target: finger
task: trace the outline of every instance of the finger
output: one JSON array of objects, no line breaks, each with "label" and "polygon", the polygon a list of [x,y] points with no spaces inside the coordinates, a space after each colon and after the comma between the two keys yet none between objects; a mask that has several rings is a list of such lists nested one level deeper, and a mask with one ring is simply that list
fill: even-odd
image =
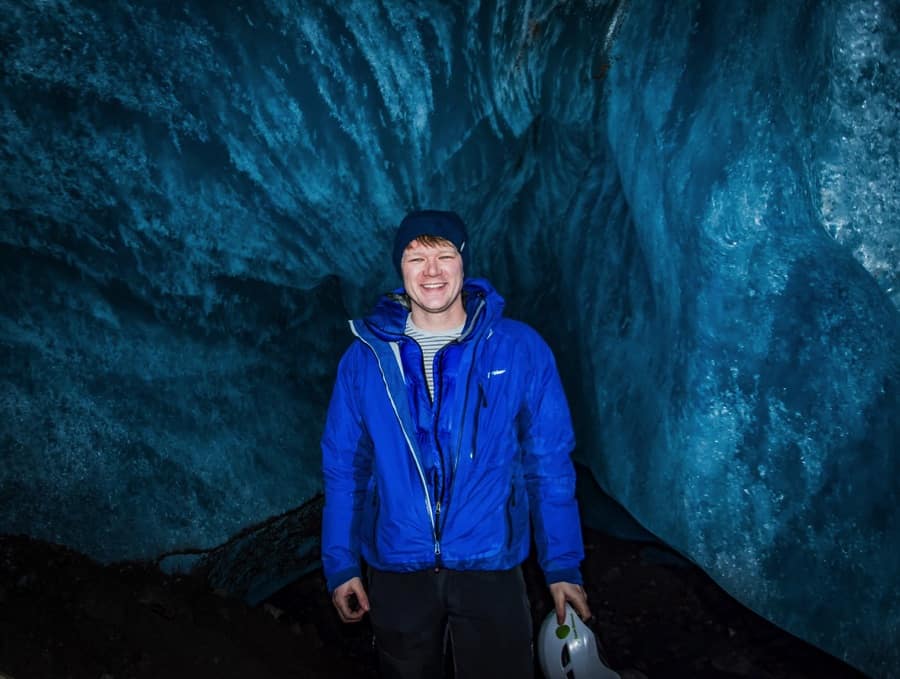
[{"label": "finger", "polygon": [[344,616],[344,622],[351,623],[359,622],[365,616],[365,611],[361,609],[355,610],[349,610]]},{"label": "finger", "polygon": [[571,603],[582,620],[587,621],[591,619],[592,615],[589,605],[588,605],[586,593],[582,587],[578,587],[576,596],[571,599]]},{"label": "finger", "polygon": [[332,595],[332,603],[342,622],[345,622],[345,613],[343,609],[343,600],[338,591],[336,590]]},{"label": "finger", "polygon": [[368,599],[365,590],[360,581],[357,580],[351,583],[350,587],[346,593],[345,604],[345,612],[348,622],[357,622],[361,620],[369,609]]},{"label": "finger", "polygon": [[370,606],[366,591],[364,587],[360,584],[355,590],[355,592],[359,606],[359,610],[363,613],[370,611]]},{"label": "finger", "polygon": [[364,587],[358,577],[354,578],[335,590],[332,597],[334,605],[342,622],[351,623],[360,621],[369,610],[369,601]]},{"label": "finger", "polygon": [[340,618],[342,622],[346,623],[359,622],[366,612],[360,608],[355,610],[350,607],[350,597],[353,593],[349,591],[345,595],[334,598],[333,602]]},{"label": "finger", "polygon": [[349,602],[349,598],[352,593],[352,589],[342,586],[334,591],[332,597],[332,602],[342,622],[349,622],[349,617],[352,613]]},{"label": "finger", "polygon": [[555,591],[553,594],[554,602],[558,624],[561,625],[565,623],[566,615],[565,605],[566,601],[566,597],[564,591]]}]

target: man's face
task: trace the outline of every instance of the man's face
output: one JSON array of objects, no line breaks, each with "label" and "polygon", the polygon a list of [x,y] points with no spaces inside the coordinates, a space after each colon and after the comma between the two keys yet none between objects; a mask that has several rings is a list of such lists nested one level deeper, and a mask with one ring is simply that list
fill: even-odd
[{"label": "man's face", "polygon": [[413,240],[404,251],[401,263],[404,287],[413,305],[413,321],[421,327],[433,326],[437,329],[445,329],[453,327],[464,320],[464,312],[460,295],[462,289],[464,275],[461,256],[452,243],[446,242],[436,246],[425,246],[417,240]]}]

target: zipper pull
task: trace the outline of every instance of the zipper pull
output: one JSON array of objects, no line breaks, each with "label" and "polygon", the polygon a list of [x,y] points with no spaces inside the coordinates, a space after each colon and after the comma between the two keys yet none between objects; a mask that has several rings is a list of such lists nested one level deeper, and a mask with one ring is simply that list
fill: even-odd
[{"label": "zipper pull", "polygon": [[435,560],[434,569],[434,573],[440,573],[442,566],[441,553],[439,540],[436,537],[434,545]]}]

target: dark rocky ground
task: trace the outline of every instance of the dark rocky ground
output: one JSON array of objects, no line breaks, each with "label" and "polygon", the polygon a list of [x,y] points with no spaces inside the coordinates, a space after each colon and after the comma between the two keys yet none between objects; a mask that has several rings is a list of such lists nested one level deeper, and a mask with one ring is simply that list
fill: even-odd
[{"label": "dark rocky ground", "polygon": [[[149,564],[118,564],[105,567],[67,549],[19,537],[0,537],[0,678],[168,679],[206,677],[251,679],[377,677],[368,625],[345,626],[338,623],[319,572],[297,581],[260,606],[250,607],[192,577],[166,576]],[[654,678],[857,679],[863,676],[832,657],[783,632],[739,605],[700,572],[645,544],[616,540],[588,530],[585,570],[589,597],[610,664],[626,679]],[[551,608],[533,563],[526,566],[536,627]]]}]

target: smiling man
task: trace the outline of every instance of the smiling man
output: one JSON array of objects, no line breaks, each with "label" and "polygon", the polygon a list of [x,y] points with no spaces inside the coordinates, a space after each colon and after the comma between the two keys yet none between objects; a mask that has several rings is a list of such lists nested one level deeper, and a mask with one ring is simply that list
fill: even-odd
[{"label": "smiling man", "polygon": [[404,288],[381,298],[370,317],[350,323],[357,338],[341,359],[322,442],[326,502],[323,516],[322,561],[333,602],[343,622],[357,622],[370,613],[383,678],[440,678],[449,641],[456,679],[532,676],[532,622],[520,565],[529,553],[532,525],[539,561],[561,622],[567,600],[585,620],[590,616],[580,572],[583,548],[570,455],[574,442],[569,412],[551,351],[533,328],[502,316],[503,300],[485,279],[465,278],[469,253],[465,224],[454,212],[427,210],[407,214],[396,233],[392,255]]},{"label": "smiling man", "polygon": [[451,241],[432,235],[420,235],[406,246],[401,257],[401,268],[405,291],[410,302],[410,322],[424,331],[443,331],[462,325],[466,317],[461,295],[463,284],[462,256]]}]

